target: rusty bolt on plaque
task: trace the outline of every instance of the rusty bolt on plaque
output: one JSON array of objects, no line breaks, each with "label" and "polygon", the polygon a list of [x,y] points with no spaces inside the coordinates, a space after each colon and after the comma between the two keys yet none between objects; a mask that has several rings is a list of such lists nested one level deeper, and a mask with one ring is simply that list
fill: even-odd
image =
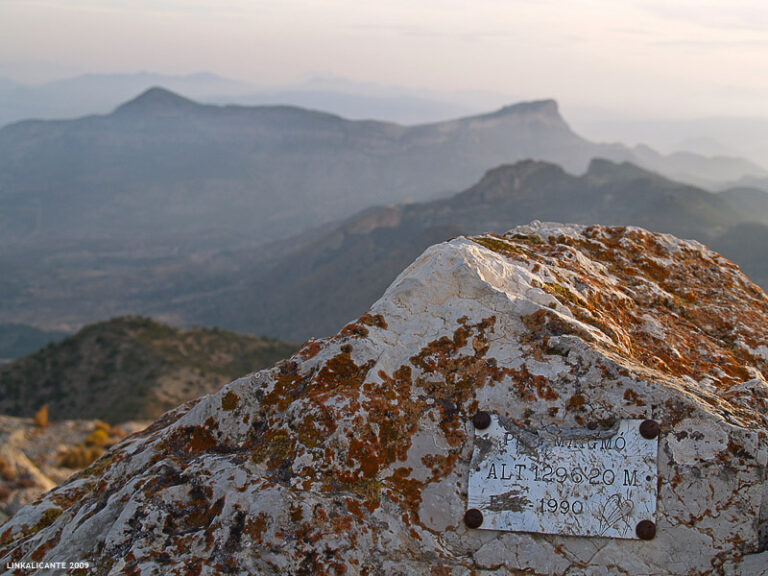
[{"label": "rusty bolt on plaque", "polygon": [[468,510],[467,510],[464,516],[464,521],[467,527],[473,529],[478,528],[482,525],[483,521],[483,514],[477,509],[473,508]]},{"label": "rusty bolt on plaque", "polygon": [[489,427],[491,423],[491,418],[489,412],[481,411],[476,413],[472,419],[475,428],[480,429],[485,429]]},{"label": "rusty bolt on plaque", "polygon": [[649,419],[642,422],[639,427],[639,431],[642,436],[647,439],[654,439],[659,435],[660,431],[660,427],[659,423],[654,420]]},{"label": "rusty bolt on plaque", "polygon": [[656,533],[656,526],[654,522],[649,520],[641,520],[636,526],[636,534],[640,539],[645,540],[650,540],[654,538]]}]

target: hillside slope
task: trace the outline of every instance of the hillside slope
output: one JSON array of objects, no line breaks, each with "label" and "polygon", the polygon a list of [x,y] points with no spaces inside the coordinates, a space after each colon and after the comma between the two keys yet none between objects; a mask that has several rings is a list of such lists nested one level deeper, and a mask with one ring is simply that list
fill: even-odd
[{"label": "hillside slope", "polygon": [[235,376],[261,369],[289,355],[296,348],[289,344],[213,329],[179,330],[147,318],[123,317],[85,327],[76,334],[28,356],[0,366],[0,413],[17,416],[31,416],[44,404],[48,404],[51,420],[99,418],[111,423],[151,419],[187,400],[215,391]]}]

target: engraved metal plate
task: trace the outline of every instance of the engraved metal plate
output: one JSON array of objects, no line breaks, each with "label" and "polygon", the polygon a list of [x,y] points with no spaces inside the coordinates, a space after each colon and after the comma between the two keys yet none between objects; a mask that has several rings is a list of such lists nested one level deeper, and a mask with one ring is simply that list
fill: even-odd
[{"label": "engraved metal plate", "polygon": [[526,431],[493,414],[488,428],[475,430],[475,442],[469,477],[468,496],[468,510],[477,509],[482,515],[480,529],[637,539],[636,527],[642,520],[655,522],[658,489],[657,468],[658,438],[648,439],[641,435],[639,429],[643,420],[621,420],[611,430],[595,431],[578,429]]}]

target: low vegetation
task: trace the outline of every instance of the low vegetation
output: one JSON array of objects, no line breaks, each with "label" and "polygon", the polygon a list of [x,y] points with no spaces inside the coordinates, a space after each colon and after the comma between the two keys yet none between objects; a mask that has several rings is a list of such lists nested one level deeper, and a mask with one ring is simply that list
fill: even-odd
[{"label": "low vegetation", "polygon": [[[295,347],[284,342],[213,329],[198,328],[182,330],[142,317],[121,317],[110,321],[87,326],[73,336],[52,344],[27,357],[0,366],[0,413],[34,418],[39,427],[44,427],[48,421],[77,418],[99,419],[111,422],[152,419],[183,402],[214,391],[233,379],[269,366],[291,354]],[[96,431],[89,446],[98,448],[100,436]]]}]

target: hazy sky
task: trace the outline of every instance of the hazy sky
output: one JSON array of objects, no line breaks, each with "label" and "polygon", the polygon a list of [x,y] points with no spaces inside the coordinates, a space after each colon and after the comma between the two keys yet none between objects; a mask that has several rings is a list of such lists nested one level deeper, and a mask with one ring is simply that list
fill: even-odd
[{"label": "hazy sky", "polygon": [[658,115],[694,116],[719,114],[768,116],[768,2],[736,0],[637,0],[386,0],[0,0],[0,75],[23,81],[40,81],[88,72],[134,72],[142,70],[176,74],[208,71],[262,85],[295,83],[314,75],[340,76],[359,81],[439,91],[486,90],[526,98],[555,97],[566,105],[598,107]]}]

